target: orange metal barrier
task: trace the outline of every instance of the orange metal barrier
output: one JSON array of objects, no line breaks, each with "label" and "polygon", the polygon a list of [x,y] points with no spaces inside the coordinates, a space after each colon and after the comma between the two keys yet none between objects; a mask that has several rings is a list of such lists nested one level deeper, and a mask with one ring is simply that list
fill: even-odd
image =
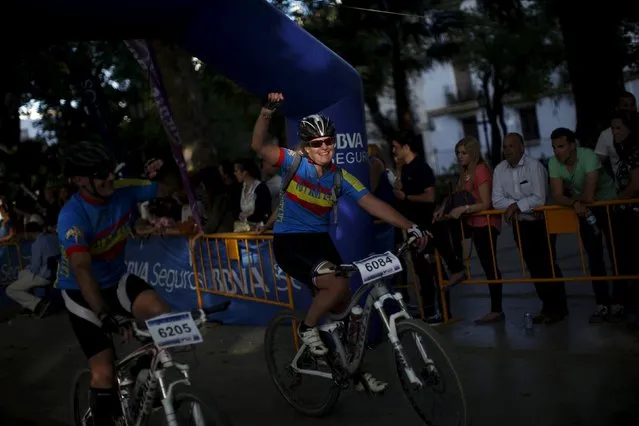
[{"label": "orange metal barrier", "polygon": [[[417,305],[421,319],[425,319],[424,308],[420,290],[421,285],[413,263],[411,253],[407,251],[403,256],[407,271],[407,283],[396,284],[392,287],[395,289],[404,290],[414,289],[414,295],[417,301]],[[406,240],[407,235],[406,231],[402,231],[403,235],[403,240]],[[400,275],[395,276],[399,277]]]},{"label": "orange metal barrier", "polygon": [[[639,204],[639,198],[629,200],[618,200],[592,203],[590,206],[594,207],[601,206],[606,208],[607,225],[608,231],[603,238],[610,238],[610,244],[613,252],[609,254],[612,259],[611,264],[614,274],[605,276],[591,276],[586,265],[586,255],[582,246],[580,229],[578,217],[572,209],[559,206],[546,206],[533,210],[543,214],[546,226],[546,236],[549,252],[556,256],[551,243],[551,235],[576,235],[578,239],[578,251],[581,263],[581,275],[575,276],[565,276],[557,277],[555,269],[555,265],[551,263],[552,277],[542,278],[532,278],[526,275],[526,267],[523,257],[522,251],[518,249],[518,253],[521,270],[521,277],[495,280],[483,279],[473,279],[470,262],[472,247],[468,246],[461,222],[462,246],[466,277],[460,284],[488,284],[534,282],[560,282],[583,281],[632,280],[639,279],[639,275],[622,275],[619,271],[619,263],[614,240],[615,226],[611,218],[611,208],[618,205]],[[436,253],[437,276],[440,287],[441,299],[443,303],[443,314],[445,321],[449,320],[447,313],[446,299],[444,295],[448,282],[443,279],[443,267],[440,255]],[[487,210],[475,214],[475,216],[485,216],[489,221],[491,216],[503,215],[504,210]],[[496,247],[491,246],[492,256],[492,264],[496,276],[497,266]],[[521,234],[517,231],[517,246],[521,248]],[[519,221],[513,219],[512,224],[519,230]],[[492,239],[492,229],[489,227],[489,234]]]},{"label": "orange metal barrier", "polygon": [[[294,309],[292,279],[287,275],[277,274],[272,245],[272,235],[262,235],[255,233],[227,233],[225,234],[201,235],[196,236],[191,239],[191,256],[199,305],[202,307],[202,293],[209,293]],[[273,288],[268,289],[263,278],[269,274],[272,279]],[[285,296],[280,295],[281,290],[276,283],[285,281]],[[261,276],[261,282],[257,282]]]}]

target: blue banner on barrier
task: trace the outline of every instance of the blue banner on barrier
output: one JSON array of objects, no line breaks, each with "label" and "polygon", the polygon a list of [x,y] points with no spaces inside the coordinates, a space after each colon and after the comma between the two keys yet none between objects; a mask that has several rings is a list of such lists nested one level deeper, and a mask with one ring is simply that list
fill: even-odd
[{"label": "blue banner on barrier", "polygon": [[[241,240],[237,242],[237,250],[233,240],[201,240],[196,249],[196,257],[201,287],[236,296],[249,296],[267,301],[285,304],[290,300],[286,275],[275,263],[269,241],[258,242]],[[127,242],[126,261],[129,272],[144,279],[177,311],[189,310],[198,307],[195,275],[192,266],[188,239],[183,237],[163,237],[153,236],[147,239],[131,239]],[[275,314],[285,308],[278,305],[238,299],[234,299],[228,311],[214,316],[226,324],[250,325],[266,325]],[[5,286],[17,278],[19,267],[17,246],[0,247],[0,282]],[[294,307],[304,311],[310,304],[310,293],[302,283],[292,280]],[[223,296],[202,292],[203,306],[209,306],[228,299]],[[31,241],[22,241],[20,245],[24,267],[29,263]],[[10,303],[2,291],[0,306]]]},{"label": "blue banner on barrier", "polygon": [[[222,240],[201,240],[200,245],[196,247],[200,287],[237,296],[250,296],[266,300],[285,303],[288,299],[288,289],[285,274],[274,263],[268,241],[259,243],[239,241],[231,256],[227,255],[227,244]],[[130,240],[127,245],[126,255],[129,272],[139,276],[155,287],[156,291],[176,310],[188,310],[198,306],[197,301],[196,283],[190,256],[188,239],[180,237],[153,237],[142,240]],[[284,308],[280,306],[247,300],[234,299],[228,311],[215,316],[228,324],[257,325],[266,325],[273,316]],[[310,293],[297,282],[293,282],[293,293],[295,306],[304,309],[310,304]],[[208,306],[224,301],[225,297],[202,292],[203,305]]]}]

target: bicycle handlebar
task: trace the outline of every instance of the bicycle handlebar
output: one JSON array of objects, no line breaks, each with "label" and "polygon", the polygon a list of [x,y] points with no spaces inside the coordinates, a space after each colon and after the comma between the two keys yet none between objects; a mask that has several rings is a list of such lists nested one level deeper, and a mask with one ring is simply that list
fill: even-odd
[{"label": "bicycle handlebar", "polygon": [[[325,275],[333,273],[337,275],[345,276],[347,277],[354,273],[358,271],[358,268],[352,263],[348,264],[337,265],[333,268],[321,271],[317,271],[317,275]],[[399,257],[403,255],[410,247],[416,239],[415,237],[411,237],[406,241],[397,249],[391,252]]]},{"label": "bicycle handlebar", "polygon": [[[225,302],[201,309],[197,309],[190,311],[195,323],[198,328],[206,322],[206,316],[212,314],[222,312],[227,310],[231,303],[231,301],[223,301]],[[152,336],[148,330],[140,329],[136,322],[133,320],[133,327],[134,335],[139,338],[151,338]]]}]

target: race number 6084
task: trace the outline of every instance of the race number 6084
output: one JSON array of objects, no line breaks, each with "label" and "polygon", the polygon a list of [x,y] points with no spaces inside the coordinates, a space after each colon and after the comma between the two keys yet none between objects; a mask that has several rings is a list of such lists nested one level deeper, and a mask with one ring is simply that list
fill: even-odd
[{"label": "race number 6084", "polygon": [[[380,268],[382,268],[386,266],[387,262],[386,260],[382,258],[378,258],[369,262],[366,262],[365,267],[368,272],[371,272]],[[392,262],[389,258],[388,263],[392,263]]]}]

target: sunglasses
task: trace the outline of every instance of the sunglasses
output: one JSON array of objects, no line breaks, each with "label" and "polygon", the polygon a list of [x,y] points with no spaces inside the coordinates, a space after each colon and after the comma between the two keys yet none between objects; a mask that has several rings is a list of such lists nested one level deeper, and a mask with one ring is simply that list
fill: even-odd
[{"label": "sunglasses", "polygon": [[104,166],[106,167],[101,167],[90,176],[94,178],[101,180],[105,180],[109,179],[110,175],[115,174],[116,167]]},{"label": "sunglasses", "polygon": [[330,138],[319,140],[312,140],[308,142],[308,145],[313,148],[318,148],[322,147],[325,143],[327,147],[333,146],[335,143],[335,139],[331,137]]}]

